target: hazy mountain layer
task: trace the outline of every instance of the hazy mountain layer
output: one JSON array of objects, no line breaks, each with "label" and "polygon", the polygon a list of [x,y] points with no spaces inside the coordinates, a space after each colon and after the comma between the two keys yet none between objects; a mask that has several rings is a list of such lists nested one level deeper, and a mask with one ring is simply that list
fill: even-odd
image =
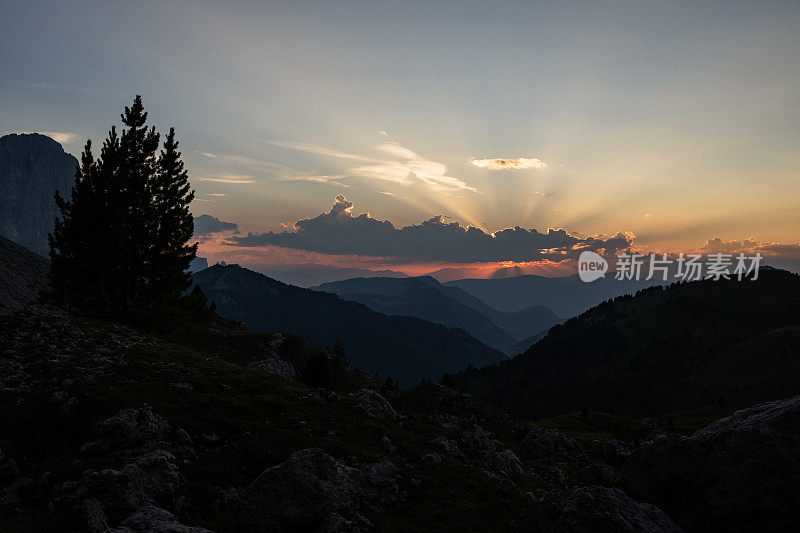
[{"label": "hazy mountain layer", "polygon": [[433,322],[461,328],[483,342],[507,353],[516,354],[512,348],[522,340],[547,329],[561,320],[550,309],[543,307],[531,307],[515,313],[498,311],[460,288],[441,285],[434,277],[425,276],[405,279],[385,278],[357,278],[320,285],[313,289],[337,294],[344,299],[361,303],[376,311],[392,315],[413,316]]},{"label": "hazy mountain layer", "polygon": [[450,287],[458,287],[479,298],[494,308],[505,311],[518,311],[531,306],[544,306],[550,308],[559,316],[568,318],[576,315],[610,298],[625,294],[631,294],[640,289],[659,284],[659,281],[634,280],[616,281],[609,273],[606,278],[589,283],[582,282],[577,275],[552,278],[530,275],[496,279],[462,279],[444,283]]},{"label": "hazy mountain layer", "polygon": [[470,365],[478,367],[494,363],[506,358],[503,354],[485,345],[461,329],[452,328],[411,317],[388,316],[374,311],[360,304],[345,301],[334,295],[291,286],[238,266],[221,266],[217,265],[194,274],[193,278],[222,316],[243,322],[253,331],[278,331],[306,336],[323,345],[332,345],[338,338],[345,344],[348,358],[364,371],[390,377],[406,385],[417,383],[423,378],[437,379],[445,373],[461,370]]}]

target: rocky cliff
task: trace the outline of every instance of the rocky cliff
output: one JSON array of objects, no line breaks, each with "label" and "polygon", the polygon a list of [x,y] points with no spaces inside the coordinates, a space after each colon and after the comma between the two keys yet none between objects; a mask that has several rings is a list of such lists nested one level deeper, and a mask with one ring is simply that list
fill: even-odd
[{"label": "rocky cliff", "polygon": [[12,134],[0,137],[0,234],[45,257],[49,251],[47,236],[51,231],[57,210],[53,197],[56,190],[67,196],[74,180],[77,159],[64,151],[60,144],[47,136],[34,134]]}]

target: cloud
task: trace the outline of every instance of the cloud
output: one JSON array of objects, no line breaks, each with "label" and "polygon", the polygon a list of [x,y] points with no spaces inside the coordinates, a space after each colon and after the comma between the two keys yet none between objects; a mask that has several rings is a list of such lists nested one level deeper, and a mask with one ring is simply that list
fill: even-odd
[{"label": "cloud", "polygon": [[548,167],[547,163],[535,158],[491,158],[489,159],[472,159],[471,162],[474,166],[491,170],[514,170],[537,169],[542,169]]},{"label": "cloud", "polygon": [[206,196],[219,197],[225,196],[228,194],[224,193],[207,193]]},{"label": "cloud", "polygon": [[299,173],[301,174],[289,174],[281,178],[281,181],[305,181],[317,183],[334,184],[344,187],[349,188],[350,185],[338,181],[348,176],[343,174],[331,175],[319,175],[305,174]]},{"label": "cloud", "polygon": [[417,159],[421,157],[411,150],[402,146],[395,142],[384,142],[377,146],[378,150],[379,150],[402,159],[410,160]]},{"label": "cloud", "polygon": [[457,191],[473,192],[478,193],[478,189],[467,184],[461,179],[447,175],[447,166],[442,163],[429,160],[422,157],[415,152],[395,142],[384,142],[377,146],[378,150],[396,158],[401,161],[388,161],[380,164],[364,166],[350,169],[351,172],[362,177],[390,181],[404,185],[409,185],[413,183],[415,178],[422,182],[435,191],[446,194]]},{"label": "cloud", "polygon": [[364,166],[348,169],[348,173],[364,178],[382,180],[397,183],[403,185],[409,185],[412,183],[411,172],[408,167],[396,162],[386,162],[385,164]]},{"label": "cloud", "polygon": [[199,152],[200,155],[207,158],[212,159],[216,162],[224,165],[241,167],[262,169],[267,168],[284,168],[279,165],[260,160],[255,158],[243,156],[226,154],[217,154],[209,152]]},{"label": "cloud", "polygon": [[725,241],[717,237],[708,239],[701,249],[706,253],[734,253],[752,250],[759,245],[754,239],[750,238],[740,241],[730,240],[732,241]]},{"label": "cloud", "polygon": [[36,133],[47,136],[51,138],[57,142],[63,144],[71,142],[77,138],[77,134],[72,132],[39,131],[35,132],[22,131],[12,132],[14,133],[23,134]]},{"label": "cloud", "polygon": [[376,159],[360,155],[343,152],[307,143],[283,142],[270,142],[267,144],[285,148],[332,157],[369,162],[379,162]]},{"label": "cloud", "polygon": [[491,234],[475,227],[465,227],[456,221],[448,222],[444,216],[438,215],[419,224],[398,228],[389,221],[378,220],[365,213],[353,216],[354,203],[339,194],[334,200],[332,208],[316,217],[300,220],[295,223],[295,231],[289,232],[253,234],[233,238],[232,242],[239,246],[274,246],[318,253],[339,255],[354,254],[370,256],[399,258],[415,261],[446,261],[462,263],[472,262],[506,261],[527,262],[551,259],[558,261],[575,257],[584,249],[613,252],[630,246],[631,235],[618,234],[611,238],[577,237],[562,229],[549,229],[545,234],[534,229],[510,228]]},{"label": "cloud", "polygon": [[200,181],[214,182],[232,184],[251,184],[257,182],[253,177],[246,175],[226,174],[228,175],[219,175],[212,177],[206,177],[194,178],[195,180]]},{"label": "cloud", "polygon": [[478,193],[478,189],[469,185],[460,179],[447,174],[448,170],[445,164],[427,159],[396,142],[385,141],[374,148],[390,157],[384,159],[344,152],[307,143],[279,142],[270,142],[273,145],[320,155],[361,162],[365,164],[344,170],[346,174],[363,178],[392,182],[406,186],[421,182],[434,191],[444,194],[461,191]]},{"label": "cloud", "polygon": [[194,236],[199,237],[229,231],[238,231],[238,225],[234,223],[222,221],[215,217],[205,214],[203,214],[197,217],[194,217]]},{"label": "cloud", "polygon": [[77,138],[77,134],[70,132],[41,132],[41,133],[50,137],[56,141],[63,144],[71,142]]},{"label": "cloud", "polygon": [[376,191],[380,194],[387,196],[397,198],[401,198],[398,195],[391,192],[385,191]]},{"label": "cloud", "polygon": [[541,197],[542,198],[546,198],[551,197],[555,194],[553,193],[548,193],[539,191],[535,191],[533,194]]}]

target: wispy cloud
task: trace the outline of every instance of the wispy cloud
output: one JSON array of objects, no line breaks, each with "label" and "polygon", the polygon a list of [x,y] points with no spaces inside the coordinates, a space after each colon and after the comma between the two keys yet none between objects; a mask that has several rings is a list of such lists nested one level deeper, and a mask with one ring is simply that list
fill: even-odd
[{"label": "wispy cloud", "polygon": [[402,159],[418,159],[421,157],[411,150],[406,148],[395,142],[384,142],[377,146],[379,150]]},{"label": "wispy cloud", "polygon": [[376,159],[356,154],[348,153],[307,143],[283,142],[269,142],[268,144],[275,146],[327,156],[345,159],[356,160],[368,162],[376,162]]},{"label": "wispy cloud", "polygon": [[300,174],[293,174],[285,176],[280,181],[303,181],[327,184],[335,184],[347,188],[351,187],[349,185],[338,181],[348,176],[343,174],[333,175],[319,175],[298,173]]},{"label": "wispy cloud", "polygon": [[71,142],[77,138],[77,134],[72,132],[43,131],[29,132],[31,131],[17,131],[18,134],[38,133],[42,135],[45,135],[62,144]]},{"label": "wispy cloud", "polygon": [[401,198],[398,195],[391,192],[385,191],[378,191],[378,193],[383,195],[395,198]]},{"label": "wispy cloud", "polygon": [[426,159],[415,152],[395,142],[384,142],[376,146],[378,150],[393,156],[402,161],[388,161],[378,165],[372,165],[355,168],[349,171],[362,176],[394,182],[406,185],[412,184],[414,176],[437,192],[448,194],[455,191],[480,192],[475,188],[468,185],[461,179],[447,175],[447,166],[442,163]]},{"label": "wispy cloud", "polygon": [[411,173],[408,167],[398,162],[387,161],[383,164],[358,167],[348,169],[349,173],[363,178],[374,179],[392,182],[404,185],[410,185],[412,182],[410,178]]},{"label": "wispy cloud", "polygon": [[77,138],[77,134],[72,132],[41,132],[41,133],[50,137],[60,143],[69,143]]},{"label": "wispy cloud", "polygon": [[219,175],[207,177],[193,178],[198,181],[214,182],[232,184],[249,184],[257,182],[252,176],[244,175],[226,174],[228,175]]},{"label": "wispy cloud", "polygon": [[415,152],[395,142],[386,141],[379,144],[375,149],[391,157],[382,159],[356,154],[348,153],[312,144],[287,142],[271,142],[272,145],[293,149],[315,154],[349,160],[360,161],[368,164],[346,169],[346,174],[365,178],[392,182],[406,186],[410,186],[416,181],[420,181],[432,189],[443,194],[449,194],[456,191],[479,192],[476,188],[469,185],[462,180],[447,174],[448,168],[442,163],[426,159]]},{"label": "wispy cloud", "polygon": [[542,169],[548,167],[547,163],[535,158],[490,158],[488,159],[472,159],[471,162],[474,166],[491,170],[514,170],[537,169]]},{"label": "wispy cloud", "polygon": [[228,194],[224,193],[207,193],[206,196],[219,197],[225,196]]},{"label": "wispy cloud", "polygon": [[208,152],[198,152],[202,156],[213,160],[219,163],[244,167],[259,168],[284,168],[279,165],[260,160],[255,158],[244,156],[225,154],[219,154]]}]

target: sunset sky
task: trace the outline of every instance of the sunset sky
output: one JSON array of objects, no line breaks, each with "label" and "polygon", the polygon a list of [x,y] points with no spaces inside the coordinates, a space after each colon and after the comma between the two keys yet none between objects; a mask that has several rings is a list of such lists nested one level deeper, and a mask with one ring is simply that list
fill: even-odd
[{"label": "sunset sky", "polygon": [[[238,225],[241,235],[224,234],[236,246],[206,245],[207,256],[257,262],[314,262],[371,268],[395,268],[400,256],[413,274],[464,263],[532,262],[545,265],[559,256],[543,251],[617,241],[622,237],[643,250],[691,251],[713,239],[712,248],[771,250],[780,266],[800,264],[800,6],[797,2],[475,3],[455,2],[241,2],[233,9],[202,2],[11,2],[0,3],[0,132],[48,132],[76,156],[88,137],[98,144],[136,93],[142,95],[152,123],[162,130],[175,125],[197,198],[192,210]],[[491,234],[516,225],[526,230],[501,242],[455,235],[453,221]],[[307,233],[302,237],[258,235],[269,232]],[[326,211],[329,217],[297,225]]]}]

